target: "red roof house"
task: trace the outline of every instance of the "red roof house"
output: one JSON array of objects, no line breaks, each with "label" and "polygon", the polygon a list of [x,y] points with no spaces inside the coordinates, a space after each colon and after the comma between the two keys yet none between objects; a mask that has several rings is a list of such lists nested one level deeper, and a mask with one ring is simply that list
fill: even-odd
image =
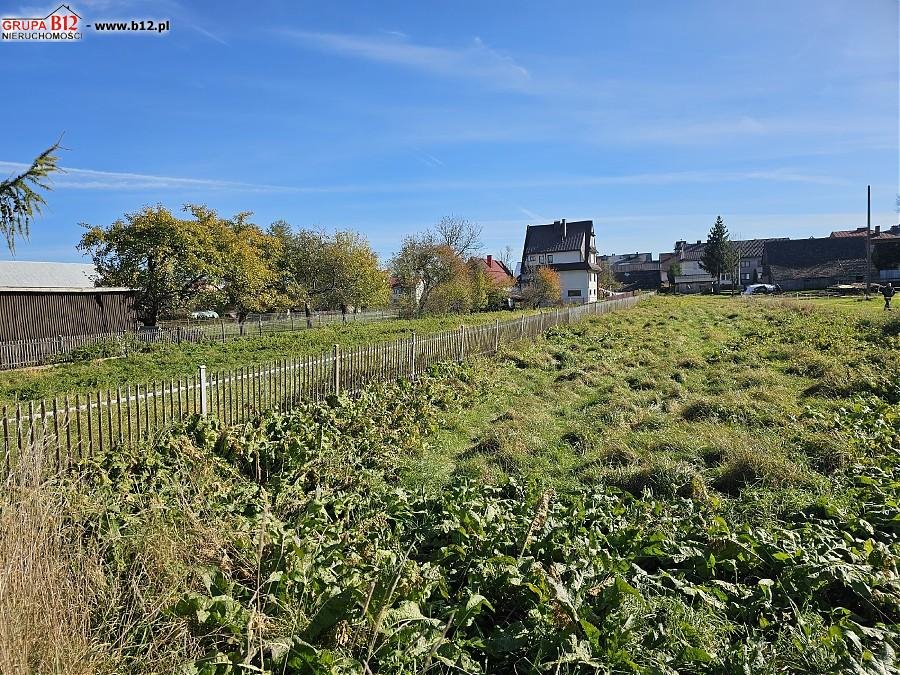
[{"label": "red roof house", "polygon": [[495,283],[502,286],[513,286],[515,281],[511,272],[503,262],[494,258],[490,254],[483,258],[476,259],[483,269],[488,277]]}]

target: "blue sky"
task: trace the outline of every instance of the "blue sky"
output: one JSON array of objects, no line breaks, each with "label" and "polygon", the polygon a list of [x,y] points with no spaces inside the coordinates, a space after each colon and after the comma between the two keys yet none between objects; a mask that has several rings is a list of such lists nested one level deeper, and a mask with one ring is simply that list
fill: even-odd
[{"label": "blue sky", "polygon": [[[71,0],[85,22],[118,18],[171,20],[170,34],[86,35],[80,43],[0,44],[0,75],[19,103],[3,106],[0,174],[8,175],[65,132],[62,162],[69,172],[56,178],[45,215],[33,225],[31,241],[18,245],[17,259],[77,261],[78,223],[105,224],[146,204],[205,203],[225,214],[251,210],[260,225],[282,218],[295,225],[358,229],[386,259],[404,237],[451,213],[483,223],[486,252],[498,253],[507,243],[519,251],[527,223],[593,218],[601,252],[670,250],[675,239],[702,239],[719,213],[736,236],[826,236],[830,230],[865,225],[865,184],[873,185],[873,224],[897,223],[898,161],[898,4],[896,0],[738,2],[390,2],[123,2]],[[3,3],[2,16],[35,16],[56,4]]]}]

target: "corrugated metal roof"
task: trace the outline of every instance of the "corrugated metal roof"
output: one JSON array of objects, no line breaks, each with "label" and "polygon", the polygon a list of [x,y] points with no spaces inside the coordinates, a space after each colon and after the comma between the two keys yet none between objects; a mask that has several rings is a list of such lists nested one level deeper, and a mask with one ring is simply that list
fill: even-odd
[{"label": "corrugated metal roof", "polygon": [[60,288],[73,289],[94,288],[95,284],[91,279],[97,274],[93,265],[80,263],[41,262],[23,261],[0,261],[0,287],[20,289],[35,288]]}]

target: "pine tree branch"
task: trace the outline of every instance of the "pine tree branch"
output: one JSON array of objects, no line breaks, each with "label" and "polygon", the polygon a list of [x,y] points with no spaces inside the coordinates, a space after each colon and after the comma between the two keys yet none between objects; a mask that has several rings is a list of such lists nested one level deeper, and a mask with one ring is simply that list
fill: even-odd
[{"label": "pine tree branch", "polygon": [[62,136],[53,145],[37,156],[27,170],[0,182],[0,230],[5,238],[10,252],[14,253],[16,236],[27,240],[31,220],[42,212],[41,207],[47,203],[38,190],[51,190],[46,180],[51,173],[59,171],[57,152],[61,147]]}]

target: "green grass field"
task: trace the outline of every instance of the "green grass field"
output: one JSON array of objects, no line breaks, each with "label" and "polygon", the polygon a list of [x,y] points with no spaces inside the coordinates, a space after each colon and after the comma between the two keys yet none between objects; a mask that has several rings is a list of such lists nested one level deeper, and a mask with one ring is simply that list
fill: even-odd
[{"label": "green grass field", "polygon": [[435,368],[417,382],[374,385],[355,400],[342,397],[232,429],[196,419],[146,447],[105,455],[82,466],[77,475],[44,481],[13,477],[0,504],[0,672],[367,673],[896,673],[900,637],[900,315],[884,313],[875,302],[654,296],[630,310],[551,329],[544,340],[505,346],[498,357]]},{"label": "green grass field", "polygon": [[0,403],[33,400],[124,385],[166,381],[172,378],[195,375],[200,364],[205,364],[211,371],[267,363],[286,358],[326,352],[336,343],[348,347],[409,337],[413,331],[425,334],[456,328],[461,324],[472,325],[508,320],[522,312],[485,312],[474,314],[341,324],[335,324],[313,329],[250,337],[222,343],[146,345],[146,350],[122,358],[82,360],[43,367],[0,372]]}]

